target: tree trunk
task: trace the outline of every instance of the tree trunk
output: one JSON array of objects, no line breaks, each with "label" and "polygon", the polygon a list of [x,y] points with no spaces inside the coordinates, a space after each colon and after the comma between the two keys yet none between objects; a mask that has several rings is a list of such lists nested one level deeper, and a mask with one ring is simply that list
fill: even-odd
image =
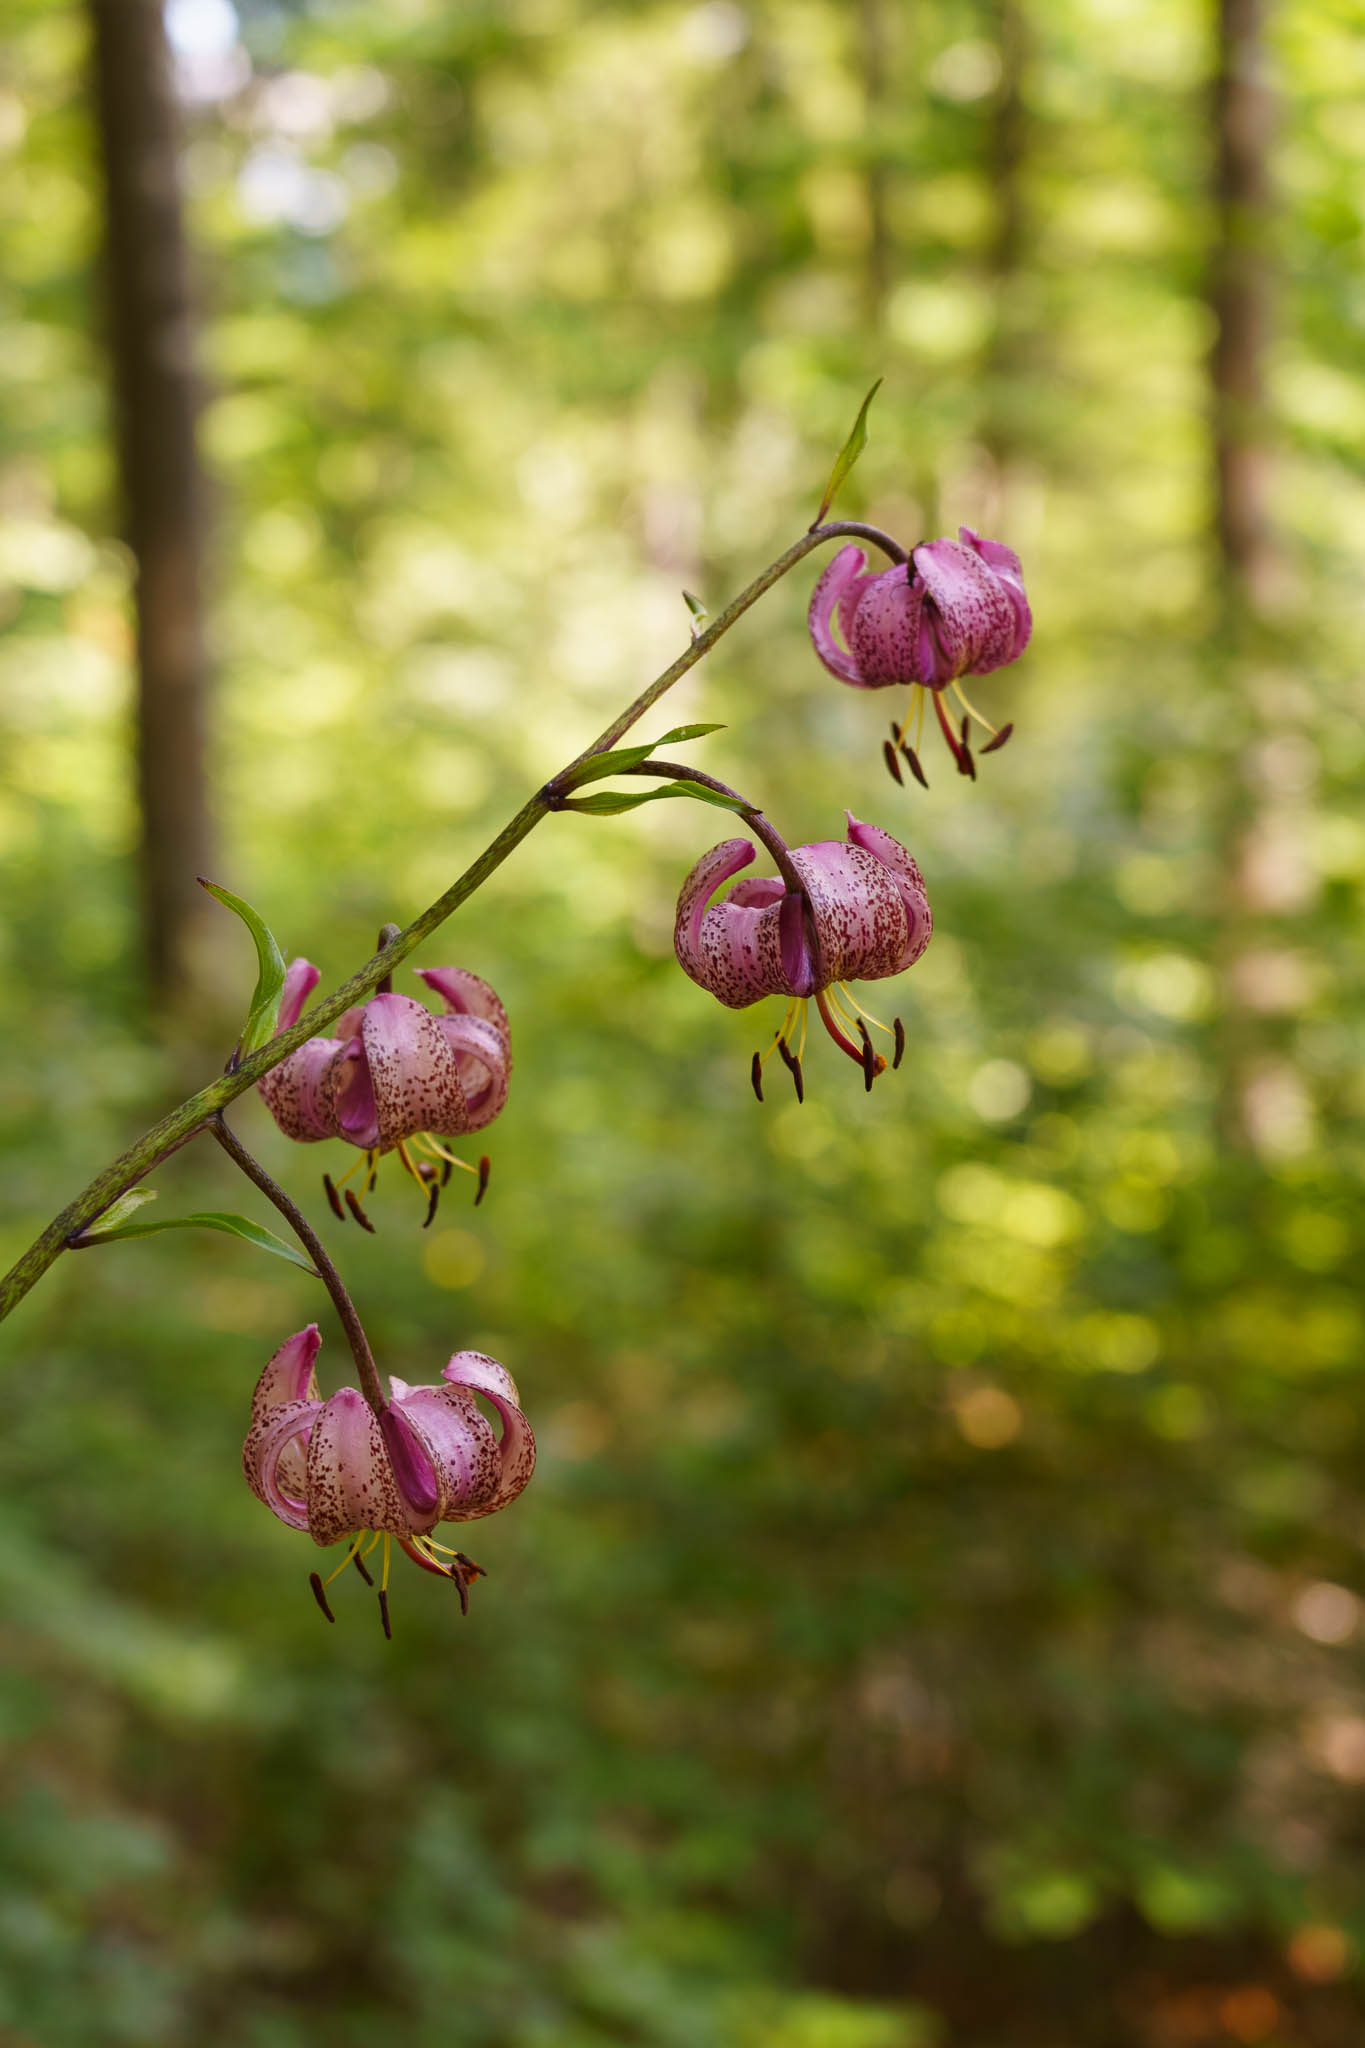
[{"label": "tree trunk", "polygon": [[1263,607],[1272,570],[1273,545],[1268,520],[1268,454],[1263,433],[1263,365],[1271,310],[1272,280],[1269,252],[1271,197],[1267,165],[1274,106],[1264,70],[1263,34],[1267,0],[1219,0],[1217,69],[1214,90],[1216,244],[1210,271],[1209,300],[1216,326],[1210,364],[1217,537],[1226,599],[1235,631],[1237,613],[1254,613]]},{"label": "tree trunk", "polygon": [[192,934],[204,917],[194,878],[211,864],[204,756],[206,678],[200,607],[202,488],[195,443],[197,401],[193,357],[194,327],[179,189],[178,122],[159,0],[90,0],[99,140],[107,194],[105,265],[123,516],[137,568],[138,768],[142,829],[141,879],[145,957],[150,990],[158,999],[186,991],[192,979]]}]

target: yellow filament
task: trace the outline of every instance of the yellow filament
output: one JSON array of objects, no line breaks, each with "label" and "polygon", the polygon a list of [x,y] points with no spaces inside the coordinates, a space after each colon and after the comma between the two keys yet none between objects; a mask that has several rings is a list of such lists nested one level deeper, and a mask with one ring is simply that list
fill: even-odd
[{"label": "yellow filament", "polygon": [[886,1024],[858,1000],[847,983],[838,983],[831,991],[831,1000],[846,1022],[853,1022],[846,1005],[859,1016],[863,1017],[876,1028],[894,1036],[892,1027]]},{"label": "yellow filament", "polygon": [[360,1552],[361,1545],[368,1532],[362,1529],[356,1533],[351,1540],[349,1549],[339,1565],[322,1582],[324,1586],[330,1585]]},{"label": "yellow filament", "polygon": [[927,703],[927,693],[922,686],[916,686],[916,693],[918,700],[918,720],[915,744],[915,751],[917,755],[920,751],[922,746],[924,722]]},{"label": "yellow filament", "polygon": [[968,715],[984,727],[992,736],[996,736],[998,729],[989,723],[968,699],[959,682],[955,680],[951,687]]},{"label": "yellow filament", "polygon": [[391,1537],[386,1531],[383,1535],[383,1562],[380,1591],[387,1593],[391,1556]]},{"label": "yellow filament", "polygon": [[789,1040],[795,1017],[799,1007],[804,1021],[805,1000],[794,998],[789,1002],[781,1025],[766,1049],[760,1057],[760,1065],[766,1061],[781,1043]]},{"label": "yellow filament", "polygon": [[414,1148],[439,1158],[450,1165],[472,1173],[477,1173],[477,1168],[452,1153],[442,1145],[429,1133],[421,1133],[411,1141]]},{"label": "yellow filament", "polygon": [[334,1186],[340,1189],[359,1171],[369,1163],[371,1157],[370,1153],[365,1153],[355,1160],[350,1168],[339,1179],[334,1182]]}]

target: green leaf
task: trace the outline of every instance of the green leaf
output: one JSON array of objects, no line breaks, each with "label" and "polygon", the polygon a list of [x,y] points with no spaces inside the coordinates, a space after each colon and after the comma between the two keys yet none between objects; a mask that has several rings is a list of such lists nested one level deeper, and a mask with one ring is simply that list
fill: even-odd
[{"label": "green leaf", "polygon": [[275,1035],[285,974],[285,965],[280,948],[265,923],[249,904],[226,889],[198,876],[201,887],[241,918],[248,927],[256,948],[259,972],[240,1042],[241,1053],[248,1055],[266,1044]]},{"label": "green leaf", "polygon": [[111,1229],[103,1218],[84,1234],[84,1241],[101,1242],[150,1236],[169,1229],[202,1227],[214,1229],[237,1237],[261,1250],[285,1259],[313,1277],[320,1278],[316,1269],[301,1251],[290,1245],[262,1226],[234,1213],[218,1212],[198,1212],[183,1216],[116,1224]]},{"label": "green leaf", "polygon": [[588,796],[567,800],[564,809],[595,815],[612,815],[626,812],[652,800],[660,792],[648,791],[638,794],[627,794],[619,792],[596,792]]},{"label": "green leaf", "polygon": [[643,764],[659,747],[686,742],[724,728],[719,724],[695,724],[674,728],[657,740],[592,756],[578,766],[567,780],[567,787],[575,789]]},{"label": "green leaf", "polygon": [[870,389],[863,401],[852,429],[834,463],[820,506],[813,524],[818,525],[823,521],[837,494],[868,442],[867,423],[870,406],[884,379],[879,378]]},{"label": "green leaf", "polygon": [[740,813],[747,807],[742,799],[730,797],[699,784],[672,782],[639,794],[628,794],[621,792],[599,792],[566,802],[565,808],[596,815],[614,815],[638,808],[642,804],[667,798],[685,797]]},{"label": "green leaf", "polygon": [[724,723],[701,723],[681,726],[672,729],[655,742],[652,749],[691,741],[725,728]]},{"label": "green leaf", "polygon": [[156,1190],[139,1186],[129,1189],[116,1198],[84,1235],[91,1238],[100,1235],[121,1224],[139,1208],[157,1198]]}]

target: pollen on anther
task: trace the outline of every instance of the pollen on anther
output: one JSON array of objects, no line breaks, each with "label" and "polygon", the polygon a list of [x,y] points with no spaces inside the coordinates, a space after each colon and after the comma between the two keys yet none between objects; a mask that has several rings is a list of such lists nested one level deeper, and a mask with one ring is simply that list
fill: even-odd
[{"label": "pollen on anther", "polygon": [[424,1229],[428,1227],[436,1214],[441,1192],[441,1181],[433,1178],[430,1188],[428,1207],[421,1227]]},{"label": "pollen on anther", "polygon": [[378,1602],[383,1630],[386,1639],[391,1640],[392,1634],[387,1591],[381,1588],[378,1593]]},{"label": "pollen on anther", "polygon": [[793,1053],[785,1039],[779,1038],[777,1042],[777,1049],[793,1079],[798,1104],[804,1102],[804,1086],[802,1066],[799,1056]]},{"label": "pollen on anther", "polygon": [[858,1027],[862,1043],[862,1063],[865,1080],[865,1091],[870,1093],[878,1070],[877,1059],[866,1024],[859,1018]]},{"label": "pollen on anther", "polygon": [[482,1155],[479,1160],[478,1173],[478,1183],[474,1201],[475,1208],[480,1205],[487,1191],[491,1169],[491,1158],[487,1155]]},{"label": "pollen on anther", "polygon": [[322,1179],[325,1192],[331,1208],[338,1220],[346,1221],[346,1214],[335,1186],[329,1173],[324,1172]]},{"label": "pollen on anther", "polygon": [[353,1191],[348,1188],[345,1192],[346,1205],[361,1227],[371,1234],[376,1234],[376,1228],[370,1220]]},{"label": "pollen on anther", "polygon": [[761,1103],[764,1101],[762,1083],[762,1055],[755,1050],[751,1066],[751,1084],[757,1100]]},{"label": "pollen on anther", "polygon": [[898,1016],[893,1019],[894,1045],[895,1049],[892,1062],[893,1070],[898,1069],[904,1055],[906,1044],[906,1035],[902,1021]]},{"label": "pollen on anther", "polygon": [[893,780],[899,785],[903,786],[904,779],[901,772],[895,748],[890,740],[885,740],[883,744],[883,755],[886,766]]},{"label": "pollen on anther", "polygon": [[1008,741],[1014,729],[1012,721],[1002,726],[992,739],[979,750],[983,756],[998,750]]},{"label": "pollen on anther", "polygon": [[373,1586],[374,1582],[372,1576],[365,1565],[361,1556],[358,1551],[352,1554],[351,1560],[367,1585]]},{"label": "pollen on anther", "polygon": [[312,1571],[309,1576],[310,1588],[321,1611],[330,1624],[335,1622],[335,1617],[328,1604],[320,1574],[316,1571]]}]

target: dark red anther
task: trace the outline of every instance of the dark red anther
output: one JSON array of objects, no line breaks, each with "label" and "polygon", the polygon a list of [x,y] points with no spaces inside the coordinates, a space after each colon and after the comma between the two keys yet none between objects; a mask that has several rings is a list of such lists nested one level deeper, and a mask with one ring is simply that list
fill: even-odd
[{"label": "dark red anther", "polygon": [[918,783],[927,790],[929,786],[927,779],[917,754],[907,743],[902,743],[901,751]]},{"label": "dark red anther", "polygon": [[477,1189],[474,1201],[475,1208],[481,1204],[488,1187],[491,1170],[491,1158],[487,1155],[482,1155],[479,1160]]},{"label": "dark red anther", "polygon": [[324,1172],[322,1179],[325,1192],[331,1208],[338,1220],[346,1221],[346,1214],[335,1186],[329,1174]]},{"label": "dark red anther", "polygon": [[367,1585],[372,1586],[374,1582],[372,1577],[364,1563],[358,1550],[352,1554],[352,1562]]},{"label": "dark red anther", "polygon": [[377,1234],[374,1226],[363,1209],[353,1190],[347,1189],[345,1193],[346,1204],[351,1213],[364,1230],[372,1234]]},{"label": "dark red anther", "polygon": [[865,1091],[870,1092],[877,1074],[876,1055],[864,1020],[858,1019],[858,1028],[862,1044],[862,1064],[865,1080]]},{"label": "dark red anther", "polygon": [[777,1049],[793,1079],[798,1103],[804,1102],[804,1087],[802,1067],[799,1056],[793,1054],[785,1039],[778,1038]]},{"label": "dark red anther", "polygon": [[389,1611],[387,1590],[381,1588],[378,1593],[378,1602],[384,1635],[387,1640],[392,1640],[392,1631]]},{"label": "dark red anther", "polygon": [[441,1184],[443,1188],[449,1183],[453,1170],[453,1165],[452,1160],[446,1159],[443,1164],[441,1179]]},{"label": "dark red anther", "polygon": [[969,714],[964,713],[960,723],[960,742],[965,751],[969,746],[970,718]]},{"label": "dark red anther", "polygon": [[963,745],[961,752],[961,758],[959,762],[959,771],[974,781],[978,778],[975,763],[970,747]]},{"label": "dark red anther", "polygon": [[373,1190],[377,1182],[378,1164],[379,1154],[375,1151],[371,1151],[366,1154],[368,1170],[364,1191],[367,1195]]},{"label": "dark red anther", "polygon": [[753,1056],[751,1068],[751,1082],[755,1096],[761,1104],[764,1100],[762,1084],[762,1055],[756,1051]]},{"label": "dark red anther", "polygon": [[433,1179],[430,1189],[428,1208],[422,1226],[423,1230],[428,1227],[436,1214],[441,1192],[441,1181]]},{"label": "dark red anther", "polygon": [[905,1031],[902,1020],[896,1016],[893,1020],[894,1041],[895,1049],[892,1063],[893,1069],[898,1069],[904,1055],[906,1043]]},{"label": "dark red anther", "polygon": [[438,1170],[434,1163],[427,1160],[422,1160],[417,1163],[417,1174],[422,1183],[429,1183],[436,1177]]},{"label": "dark red anther", "polygon": [[896,783],[903,786],[904,779],[901,772],[895,748],[891,740],[885,740],[883,744],[883,755],[888,771]]},{"label": "dark red anther", "polygon": [[321,1577],[317,1571],[312,1571],[309,1576],[310,1587],[321,1612],[330,1623],[335,1623],[335,1617],[329,1606]]},{"label": "dark red anther", "polygon": [[983,755],[991,753],[1003,747],[1010,737],[1014,729],[1012,721],[1002,726],[992,739],[980,749]]}]

